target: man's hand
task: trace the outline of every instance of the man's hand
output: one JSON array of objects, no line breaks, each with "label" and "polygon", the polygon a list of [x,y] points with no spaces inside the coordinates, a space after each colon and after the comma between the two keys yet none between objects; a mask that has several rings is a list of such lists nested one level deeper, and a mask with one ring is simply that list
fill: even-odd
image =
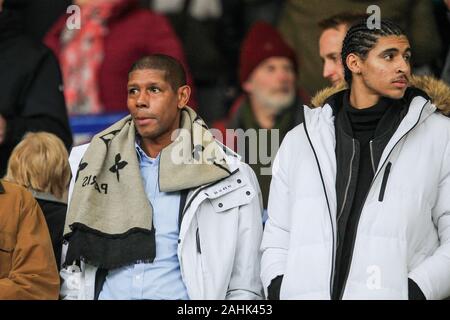
[{"label": "man's hand", "polygon": [[2,145],[6,137],[6,128],[7,124],[5,119],[4,119],[2,115],[0,115],[0,145]]}]

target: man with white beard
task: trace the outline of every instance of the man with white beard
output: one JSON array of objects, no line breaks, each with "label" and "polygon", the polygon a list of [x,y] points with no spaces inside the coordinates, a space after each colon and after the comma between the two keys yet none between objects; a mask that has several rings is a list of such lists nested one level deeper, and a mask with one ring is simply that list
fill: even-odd
[{"label": "man with white beard", "polygon": [[[222,131],[225,143],[230,147],[236,150],[243,156],[243,160],[250,165],[257,175],[263,196],[264,208],[267,208],[267,201],[271,177],[270,170],[271,163],[269,159],[274,157],[278,147],[287,132],[300,122],[301,110],[300,106],[309,99],[304,91],[297,88],[296,83],[296,76],[298,66],[295,53],[272,26],[264,22],[257,22],[252,27],[244,40],[241,48],[240,57],[239,79],[244,93],[236,100],[230,109],[228,118],[213,125]],[[226,136],[225,129],[241,129],[234,136],[234,140]],[[244,153],[239,150],[239,146],[245,146]],[[246,140],[241,133],[245,133]],[[262,150],[265,146],[267,150]]]}]

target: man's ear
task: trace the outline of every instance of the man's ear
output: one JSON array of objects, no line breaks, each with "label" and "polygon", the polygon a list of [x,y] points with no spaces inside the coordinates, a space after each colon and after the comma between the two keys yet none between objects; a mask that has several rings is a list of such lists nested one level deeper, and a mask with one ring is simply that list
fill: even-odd
[{"label": "man's ear", "polygon": [[354,53],[350,53],[346,58],[346,63],[351,72],[355,74],[361,74],[361,67],[362,61],[360,57],[356,54]]},{"label": "man's ear", "polygon": [[178,97],[178,108],[181,109],[186,106],[189,100],[191,92],[191,90],[190,86],[186,85],[179,87],[177,91]]}]

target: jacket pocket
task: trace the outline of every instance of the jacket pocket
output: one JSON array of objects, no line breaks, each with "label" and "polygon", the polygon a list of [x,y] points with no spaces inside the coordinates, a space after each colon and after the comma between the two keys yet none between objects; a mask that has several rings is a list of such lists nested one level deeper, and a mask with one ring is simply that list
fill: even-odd
[{"label": "jacket pocket", "polygon": [[12,239],[9,235],[4,233],[0,232],[0,279],[8,277],[11,270],[12,264],[12,255],[14,247]]},{"label": "jacket pocket", "polygon": [[384,173],[381,187],[379,195],[378,201],[381,202],[383,201],[386,187],[392,163],[390,162],[387,163]]}]

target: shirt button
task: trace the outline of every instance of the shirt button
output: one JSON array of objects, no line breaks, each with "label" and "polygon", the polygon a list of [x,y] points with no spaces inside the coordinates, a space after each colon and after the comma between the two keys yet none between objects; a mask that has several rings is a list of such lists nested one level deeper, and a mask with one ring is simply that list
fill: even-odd
[{"label": "shirt button", "polygon": [[247,191],[246,194],[247,195],[249,196],[251,194],[250,191]]},{"label": "shirt button", "polygon": [[237,183],[240,184],[242,182],[241,179],[237,179]]},{"label": "shirt button", "polygon": [[219,208],[222,208],[224,206],[222,205],[224,204],[220,203],[218,204]]},{"label": "shirt button", "polygon": [[178,239],[178,244],[181,243],[181,239]]}]

